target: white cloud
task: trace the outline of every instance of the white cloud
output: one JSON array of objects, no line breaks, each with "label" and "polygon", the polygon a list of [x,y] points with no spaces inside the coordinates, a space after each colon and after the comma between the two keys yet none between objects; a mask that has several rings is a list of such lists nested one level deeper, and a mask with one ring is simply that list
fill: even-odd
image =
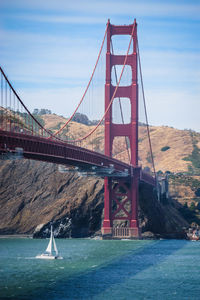
[{"label": "white cloud", "polygon": [[35,15],[24,14],[20,14],[15,16],[14,17],[18,19],[36,22],[48,23],[52,23],[73,24],[105,24],[106,21],[104,17],[83,16],[67,16],[53,15],[49,16],[45,15],[39,15],[35,14]]},{"label": "white cloud", "polygon": [[[162,17],[167,16],[185,17],[195,19],[199,19],[200,5],[193,2],[187,4],[176,1],[172,2],[166,1],[157,1],[153,0],[145,1],[140,1],[135,0],[129,1],[128,0],[124,1],[110,0],[109,2],[105,0],[98,1],[90,0],[79,0],[73,1],[63,0],[59,0],[59,5],[57,0],[50,0],[46,1],[34,0],[26,1],[28,0],[18,0],[14,2],[12,0],[12,6],[18,8],[29,10],[42,10],[45,12],[49,11],[66,13],[67,12],[85,13],[90,14],[100,14],[105,16],[112,15],[123,15],[130,16],[130,11],[135,16],[158,16]],[[6,7],[10,4],[11,0],[4,0],[0,2],[2,7]]]}]

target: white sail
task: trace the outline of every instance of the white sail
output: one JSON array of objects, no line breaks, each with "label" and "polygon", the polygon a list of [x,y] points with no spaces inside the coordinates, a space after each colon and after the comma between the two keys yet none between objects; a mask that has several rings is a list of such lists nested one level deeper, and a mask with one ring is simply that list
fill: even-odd
[{"label": "white sail", "polygon": [[52,225],[51,228],[51,234],[49,243],[47,247],[46,252],[52,254],[52,236],[53,238]]},{"label": "white sail", "polygon": [[54,249],[56,253],[56,255],[58,255],[58,251],[57,248],[54,237],[53,235],[53,239]]}]

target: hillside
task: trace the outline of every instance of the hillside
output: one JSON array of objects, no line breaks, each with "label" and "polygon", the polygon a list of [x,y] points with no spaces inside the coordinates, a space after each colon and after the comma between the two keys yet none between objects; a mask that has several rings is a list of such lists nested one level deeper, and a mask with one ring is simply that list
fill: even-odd
[{"label": "hillside", "polygon": [[[79,177],[77,173],[59,173],[57,165],[49,164],[28,160],[0,161],[0,176],[1,180],[0,191],[0,234],[27,233],[33,233],[36,229],[35,236],[47,236],[49,223],[53,221],[57,236],[64,237],[72,236],[79,237],[91,235],[100,229],[103,216],[103,179],[90,177]],[[158,236],[167,237],[183,237],[183,227],[187,227],[193,222],[200,223],[198,204],[200,200],[200,180],[199,173],[200,134],[187,130],[179,130],[168,127],[159,127],[151,126],[150,130],[156,170],[162,172],[170,171],[169,180],[169,191],[173,199],[159,203],[152,196],[154,191],[146,190],[144,186],[140,186],[139,214],[140,222],[143,232],[152,232]],[[144,167],[151,167],[146,129],[144,126],[139,126],[139,152],[140,164]],[[78,138],[84,135],[95,126],[71,122],[62,135],[69,140]],[[47,114],[39,116],[46,128],[56,132],[65,122],[66,118],[53,114]],[[104,148],[104,126],[100,126],[95,136],[91,136],[87,145],[91,149],[103,152]],[[123,151],[124,138],[120,138],[114,146],[115,157],[127,161],[127,153]],[[185,206],[185,202],[189,208],[194,203],[192,211]],[[81,146],[86,146],[86,142],[82,141]]]},{"label": "hillside", "polygon": [[[151,126],[150,131],[151,139],[156,170],[175,172],[177,173],[184,172],[188,172],[188,170],[195,169],[195,166],[187,157],[192,156],[195,146],[199,152],[199,162],[200,160],[200,134],[189,130],[180,130],[164,126]],[[147,166],[151,168],[151,163],[149,159],[149,146],[146,126],[139,126],[139,162],[143,167]],[[81,136],[85,135],[95,127],[75,122],[70,122],[70,125],[65,128],[63,136],[69,139],[77,139]],[[92,149],[99,149],[102,153],[104,150],[104,127],[100,126],[98,129],[96,134],[90,136],[88,141],[82,141],[81,146],[86,146]],[[63,117],[52,114],[41,115],[46,128],[55,132],[68,120]],[[125,143],[124,138],[119,138],[118,143],[114,143],[114,152],[117,158],[119,155],[122,160],[128,161],[128,157],[126,152],[121,152]]]},{"label": "hillside", "polygon": [[[77,173],[60,173],[56,165],[40,162],[28,160],[14,160],[10,161],[0,162],[0,173],[1,177],[0,194],[0,234],[31,234],[35,232],[34,237],[46,237],[49,229],[49,222],[53,222],[55,233],[57,237],[83,237],[90,236],[100,230],[103,217],[103,206],[104,193],[103,186],[104,182],[102,178],[86,177],[79,177]],[[188,227],[188,224],[180,214],[178,203],[171,201],[164,204],[158,202],[153,196],[153,190],[149,187],[140,186],[139,213],[140,226],[143,232],[150,232],[159,237],[174,237],[179,238],[184,237],[183,227]]]},{"label": "hillside", "polygon": [[[179,202],[184,205],[186,202],[189,208],[193,202],[196,207],[200,201],[200,196],[196,195],[196,191],[200,188],[200,133],[189,130],[179,130],[171,127],[163,126],[150,126],[150,133],[156,172],[169,172],[173,174],[181,174],[179,175],[169,177],[169,187],[170,195]],[[152,165],[148,138],[146,126],[139,125],[139,164],[143,167],[149,167],[152,171]],[[77,139],[81,136],[85,135],[95,127],[75,122],[70,122],[70,125],[64,129],[64,133],[62,137],[70,139]],[[82,141],[81,146],[84,147],[89,147],[89,149],[104,153],[104,127],[100,126],[95,135],[91,135],[88,141]],[[57,130],[66,122],[65,118],[55,115],[47,114],[41,116],[46,128],[50,129],[55,132]],[[127,151],[124,151],[125,147],[125,138],[119,137],[113,146],[114,157],[121,160],[128,162],[128,156]],[[185,178],[178,179],[181,175],[182,173]],[[199,211],[197,215],[200,220]],[[84,117],[82,121],[86,121]]]}]

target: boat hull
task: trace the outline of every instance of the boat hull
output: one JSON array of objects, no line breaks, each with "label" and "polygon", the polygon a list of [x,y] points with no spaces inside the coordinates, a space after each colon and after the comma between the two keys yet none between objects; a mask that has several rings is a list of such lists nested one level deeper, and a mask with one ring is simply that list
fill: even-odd
[{"label": "boat hull", "polygon": [[59,256],[48,255],[40,254],[42,255],[37,255],[36,258],[39,259],[51,259],[49,260],[58,259],[63,259],[63,258]]},{"label": "boat hull", "polygon": [[195,230],[195,231],[192,232],[194,233],[188,232],[187,234],[187,238],[192,241],[199,241],[200,239],[200,232]]}]

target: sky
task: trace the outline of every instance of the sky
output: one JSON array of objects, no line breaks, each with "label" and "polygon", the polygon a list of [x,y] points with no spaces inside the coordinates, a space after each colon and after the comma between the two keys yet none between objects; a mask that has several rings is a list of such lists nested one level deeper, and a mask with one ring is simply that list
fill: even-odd
[{"label": "sky", "polygon": [[72,1],[66,0],[0,0],[0,64],[25,104],[32,112],[34,108],[46,108],[58,114],[69,117],[75,108],[83,93],[96,61],[105,30],[108,17],[114,25],[132,24],[135,17],[138,24],[138,36],[149,122],[153,125],[166,125],[181,129],[190,129],[200,132],[200,23],[200,0],[76,0]]}]

